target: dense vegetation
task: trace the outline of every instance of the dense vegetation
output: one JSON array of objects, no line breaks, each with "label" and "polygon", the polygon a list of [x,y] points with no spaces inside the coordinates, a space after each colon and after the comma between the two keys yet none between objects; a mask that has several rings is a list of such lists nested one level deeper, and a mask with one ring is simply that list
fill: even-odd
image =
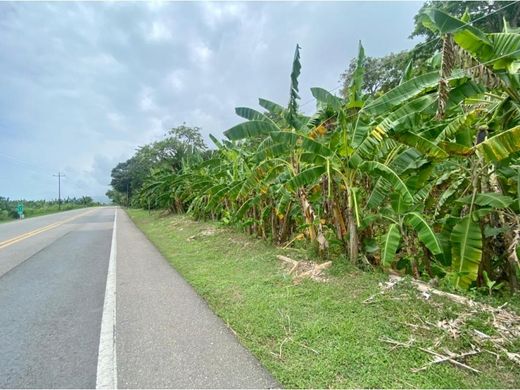
[{"label": "dense vegetation", "polygon": [[129,205],[129,202],[133,195],[141,190],[144,182],[150,174],[150,170],[159,168],[166,169],[173,172],[180,172],[183,166],[183,162],[196,156],[204,158],[210,155],[209,152],[204,153],[206,148],[198,127],[189,127],[184,124],[168,131],[164,139],[138,148],[134,156],[124,162],[119,163],[112,171],[112,179],[111,183],[112,189],[108,191],[106,195],[115,203],[123,205]]},{"label": "dense vegetation", "polygon": [[[311,88],[317,104],[317,112],[308,118],[298,110],[298,79],[301,68],[298,45],[293,62],[289,103],[286,107],[265,99],[258,100],[263,111],[242,107],[236,108],[236,114],[248,120],[224,132],[228,140],[212,139],[219,149],[208,152],[196,130],[183,140],[175,129],[170,135],[167,149],[174,158],[157,161],[145,172],[140,187],[134,187],[132,205],[147,208],[167,208],[174,212],[187,212],[196,218],[217,220],[242,227],[250,233],[285,245],[304,240],[314,246],[323,257],[342,252],[350,262],[367,267],[380,267],[408,273],[417,278],[436,278],[458,290],[483,286],[490,290],[506,284],[513,290],[518,288],[519,271],[517,250],[520,239],[519,213],[520,209],[520,33],[505,23],[502,32],[488,33],[472,25],[469,11],[458,19],[441,10],[426,8],[417,19],[440,44],[434,60],[417,67],[411,60],[400,69],[400,76],[394,87],[369,89],[364,85],[366,60],[362,44],[343,97],[336,96],[321,88]],[[127,171],[116,168],[113,174],[114,191],[108,195],[122,203],[130,196],[128,187],[115,187],[131,177]],[[155,153],[146,156],[153,162]]]},{"label": "dense vegetation", "polygon": [[[418,45],[412,50],[406,50],[396,53],[391,53],[382,57],[366,57],[364,62],[365,68],[363,83],[363,92],[371,95],[384,93],[397,86],[401,79],[403,71],[409,63],[416,73],[427,72],[439,67],[440,51],[442,40],[438,39],[438,34],[423,25],[421,16],[424,10],[433,7],[443,10],[456,17],[461,17],[465,14],[470,18],[472,25],[489,33],[497,33],[503,31],[505,19],[511,26],[518,27],[520,20],[520,2],[512,1],[491,2],[487,1],[431,1],[425,1],[415,18],[415,26],[410,38],[419,37],[425,37],[426,41]],[[347,92],[356,66],[356,59],[352,59],[346,71],[342,75],[344,96]]]},{"label": "dense vegetation", "polygon": [[[17,207],[19,203],[22,203],[24,207],[24,216],[29,217],[58,212],[60,209],[58,200],[53,200],[49,201],[43,200],[14,200],[0,196],[0,221],[7,221],[19,218]],[[61,200],[61,210],[70,210],[84,207],[88,207],[98,205],[98,203],[95,203],[92,198],[88,196],[86,196],[79,198],[68,198]]]}]

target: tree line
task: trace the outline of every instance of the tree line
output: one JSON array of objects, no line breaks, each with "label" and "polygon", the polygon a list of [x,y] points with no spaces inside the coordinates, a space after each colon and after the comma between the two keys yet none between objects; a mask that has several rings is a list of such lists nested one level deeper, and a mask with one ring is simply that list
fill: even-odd
[{"label": "tree line", "polygon": [[[16,200],[0,196],[0,221],[6,221],[20,218],[16,207],[21,203],[24,207],[24,215],[27,217],[45,214],[54,211],[58,211],[59,207],[58,199],[52,200],[26,200],[22,199]],[[68,197],[61,200],[61,210],[69,210],[82,207],[88,207],[100,205],[89,196],[85,196],[81,197]]]}]

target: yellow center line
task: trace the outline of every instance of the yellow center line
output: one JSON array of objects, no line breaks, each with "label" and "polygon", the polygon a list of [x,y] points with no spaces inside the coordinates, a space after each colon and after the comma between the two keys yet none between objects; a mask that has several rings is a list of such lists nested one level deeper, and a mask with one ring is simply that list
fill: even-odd
[{"label": "yellow center line", "polygon": [[56,223],[39,228],[29,232],[27,232],[13,238],[0,242],[0,245],[4,245],[13,241],[16,241],[23,237],[32,235],[40,231],[40,230],[44,230],[48,228],[58,224],[60,222],[54,222]]},{"label": "yellow center line", "polygon": [[80,214],[62,221],[59,221],[43,227],[33,230],[12,238],[4,241],[0,242],[0,249],[2,249],[16,243],[39,234],[57,227],[76,219],[91,213],[96,210],[90,210]]}]

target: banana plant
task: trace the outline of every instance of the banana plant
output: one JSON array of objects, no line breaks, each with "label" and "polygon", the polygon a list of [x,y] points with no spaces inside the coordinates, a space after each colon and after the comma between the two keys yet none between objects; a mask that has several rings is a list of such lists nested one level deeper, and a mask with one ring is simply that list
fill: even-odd
[{"label": "banana plant", "polygon": [[[246,121],[226,130],[226,140],[212,139],[217,148],[210,156],[187,158],[180,168],[152,170],[141,190],[139,201],[144,206],[167,208],[174,212],[186,211],[197,218],[209,218],[241,226],[250,233],[277,243],[288,243],[305,236],[324,253],[335,243],[342,243],[350,261],[357,262],[365,258],[364,248],[375,254],[374,238],[378,240],[379,257],[382,267],[398,267],[408,258],[407,266],[417,278],[422,270],[429,274],[446,275],[457,289],[503,281],[503,272],[508,273],[509,283],[514,288],[518,265],[517,248],[520,242],[519,212],[520,168],[520,114],[519,83],[520,40],[518,32],[506,27],[503,33],[488,34],[471,26],[468,21],[454,18],[438,10],[427,10],[422,17],[425,25],[438,33],[443,42],[437,70],[416,75],[409,63],[397,87],[374,99],[362,94],[365,56],[363,46],[359,44],[356,69],[344,97],[336,96],[322,88],[312,88],[311,92],[316,101],[316,112],[310,117],[299,112],[300,47],[296,45],[290,77],[289,101],[285,106],[263,98],[258,101],[260,108],[237,107],[234,112]],[[370,257],[370,261],[377,263],[377,257]]]},{"label": "banana plant", "polygon": [[[417,279],[419,276],[419,266],[417,260],[422,257],[428,260],[430,259],[429,253],[437,257],[442,255],[442,247],[436,235],[430,226],[431,224],[419,212],[413,211],[402,213],[396,213],[395,216],[385,215],[382,217],[391,221],[387,231],[380,239],[380,254],[381,262],[384,267],[390,267],[395,264],[397,259],[405,257],[411,266],[412,273]],[[421,256],[417,251],[417,245],[415,245],[415,238],[430,252]],[[427,272],[431,272],[431,263],[426,263]],[[402,252],[400,256],[397,256],[398,249]]]},{"label": "banana plant", "polygon": [[[286,109],[279,105],[264,99],[260,99],[260,104],[269,111],[267,115],[252,109],[244,108],[237,108],[236,113],[249,120],[226,131],[225,135],[232,141],[263,137],[261,144],[263,156],[271,155],[275,151],[277,166],[285,167],[285,171],[290,174],[289,178],[302,177],[298,151],[293,148],[288,148],[289,144],[294,147],[298,136],[303,136],[303,130],[310,119],[298,113],[298,79],[301,67],[300,58],[300,48],[297,44],[295,52],[291,76],[289,105]],[[295,188],[289,186],[299,200],[300,208],[306,223],[309,236],[312,241],[316,241],[319,245],[320,251],[325,251],[328,246],[328,242],[324,234],[321,219],[308,199],[307,192],[302,184]],[[261,182],[262,178],[256,175],[256,181]],[[294,180],[290,183],[298,183],[298,180]],[[313,142],[309,137],[307,142]],[[286,141],[291,142],[286,145]]]},{"label": "banana plant", "polygon": [[455,214],[457,210],[460,217],[456,218],[455,224],[452,229],[450,238],[452,250],[451,277],[455,288],[461,288],[465,289],[478,280],[479,267],[482,260],[484,237],[484,230],[491,228],[489,221],[485,219],[489,214],[499,211],[507,211],[513,202],[511,197],[494,193],[479,193],[474,188],[472,194],[457,199],[457,204],[451,214]]}]

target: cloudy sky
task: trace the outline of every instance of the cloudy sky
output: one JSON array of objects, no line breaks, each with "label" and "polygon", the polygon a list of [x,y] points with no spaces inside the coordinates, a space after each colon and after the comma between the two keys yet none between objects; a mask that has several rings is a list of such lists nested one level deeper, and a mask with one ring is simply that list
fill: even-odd
[{"label": "cloudy sky", "polygon": [[[205,137],[210,133],[220,138],[224,130],[241,121],[234,113],[235,106],[257,107],[257,98],[262,97],[285,104],[288,97],[290,67],[296,43],[301,45],[302,72],[300,79],[303,104],[310,100],[309,88],[315,86],[331,89],[338,87],[339,76],[356,53],[358,40],[362,39],[367,55],[378,56],[412,47],[414,42],[407,38],[412,30],[413,16],[421,6],[421,2],[215,2],[208,3],[170,2],[130,2],[18,3],[0,2],[0,196],[30,199],[57,198],[57,179],[51,176],[59,171],[67,174],[61,185],[63,197],[88,195],[99,198],[107,191],[112,167],[132,156],[136,147],[160,138],[167,129],[183,123],[202,127]],[[302,109],[307,112],[313,109],[313,103],[307,103]]]}]

